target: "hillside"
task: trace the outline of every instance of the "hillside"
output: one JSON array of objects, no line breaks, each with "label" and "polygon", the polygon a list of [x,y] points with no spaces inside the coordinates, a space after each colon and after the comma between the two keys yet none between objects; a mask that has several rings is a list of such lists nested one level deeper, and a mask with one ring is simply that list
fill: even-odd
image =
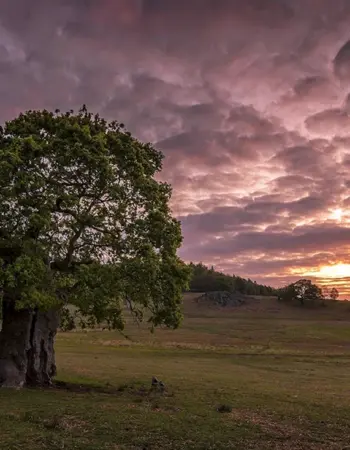
[{"label": "hillside", "polygon": [[223,273],[214,269],[214,267],[209,268],[201,263],[197,264],[192,263],[188,264],[192,271],[192,278],[190,284],[190,290],[193,292],[227,291],[233,291],[248,295],[262,295],[266,296],[270,295],[274,295],[278,292],[273,287],[259,284],[251,279],[246,279],[236,275],[231,275]]}]

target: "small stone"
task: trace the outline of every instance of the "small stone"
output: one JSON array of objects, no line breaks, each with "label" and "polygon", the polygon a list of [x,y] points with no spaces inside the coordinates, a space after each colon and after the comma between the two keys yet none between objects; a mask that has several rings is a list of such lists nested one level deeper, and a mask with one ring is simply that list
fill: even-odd
[{"label": "small stone", "polygon": [[233,408],[232,407],[232,406],[225,404],[223,404],[218,406],[217,411],[220,413],[231,413]]}]

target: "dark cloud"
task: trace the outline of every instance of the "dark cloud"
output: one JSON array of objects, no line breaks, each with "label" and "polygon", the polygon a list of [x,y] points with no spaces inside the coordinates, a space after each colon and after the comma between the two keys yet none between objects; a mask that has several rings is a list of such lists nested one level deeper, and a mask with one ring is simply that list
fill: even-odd
[{"label": "dark cloud", "polygon": [[302,261],[305,267],[316,267],[320,265],[326,265],[331,261],[336,262],[333,252],[320,252],[306,257],[299,254],[299,257],[295,254],[290,255],[290,257],[281,257],[274,259],[269,260],[265,257],[255,259],[244,262],[244,268],[248,273],[252,273],[256,274],[260,272],[265,274],[278,273],[285,271],[292,267],[298,267],[300,264],[300,256],[302,256]]},{"label": "dark cloud", "polygon": [[273,183],[275,190],[282,193],[286,190],[291,189],[296,189],[294,188],[299,187],[303,190],[310,187],[315,185],[313,178],[307,176],[297,175],[287,175],[275,179]]},{"label": "dark cloud", "polygon": [[310,76],[303,79],[297,81],[293,89],[295,96],[299,98],[303,98],[311,96],[314,93],[318,94],[319,89],[324,88],[327,83],[327,79],[321,76]]},{"label": "dark cloud", "polygon": [[337,54],[334,60],[334,69],[336,76],[337,76],[341,79],[343,79],[348,80],[350,75],[350,41],[347,41],[341,48]]},{"label": "dark cloud", "polygon": [[[303,145],[288,147],[284,149],[273,157],[273,161],[274,161],[282,165],[290,176],[301,176],[304,186],[310,190],[312,189],[313,180],[318,177],[323,176],[331,163],[329,156],[323,147],[323,142],[308,141]],[[300,180],[300,178],[293,178],[296,180]],[[308,178],[309,185],[308,187],[307,178]],[[293,179],[289,179],[290,182]]]},{"label": "dark cloud", "polygon": [[320,135],[333,137],[334,136],[347,136],[350,132],[350,116],[347,110],[339,108],[335,108],[333,109],[329,109],[318,113],[308,118],[305,123],[307,127],[310,131],[314,132]]},{"label": "dark cloud", "polygon": [[[241,254],[250,253],[257,255],[261,252],[266,253],[279,251],[282,252],[317,252],[320,248],[331,251],[336,249],[337,246],[342,246],[350,248],[350,229],[346,227],[336,227],[325,229],[321,227],[313,227],[315,228],[303,232],[297,229],[292,232],[271,233],[263,232],[242,232],[231,238],[224,238],[205,241],[205,245],[198,245],[196,257],[200,259],[209,259],[219,254],[222,259],[229,258],[231,254],[236,257]],[[186,248],[183,253],[187,256]],[[300,260],[301,265],[304,261]],[[190,250],[194,251],[194,247]]]},{"label": "dark cloud", "polygon": [[278,224],[283,223],[283,217],[289,220],[312,216],[324,210],[327,206],[327,199],[315,196],[315,197],[308,196],[292,202],[273,201],[275,197],[271,197],[256,200],[242,207],[237,206],[213,208],[210,212],[190,215],[180,217],[186,237],[186,232],[204,234],[207,239],[212,235],[230,236],[226,233],[237,233],[244,227],[254,227],[259,226],[265,227],[264,234],[269,228],[270,232],[274,227],[274,231],[285,228]]}]

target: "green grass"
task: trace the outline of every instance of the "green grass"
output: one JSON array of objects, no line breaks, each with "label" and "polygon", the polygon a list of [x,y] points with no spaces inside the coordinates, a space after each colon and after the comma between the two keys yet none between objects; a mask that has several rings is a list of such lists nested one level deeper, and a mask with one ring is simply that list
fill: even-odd
[{"label": "green grass", "polygon": [[[185,320],[181,329],[175,331],[161,330],[152,335],[130,323],[127,330],[131,340],[125,340],[117,332],[97,331],[61,333],[57,339],[58,380],[110,389],[110,394],[97,391],[86,392],[22,390],[18,391],[0,390],[0,449],[8,450],[71,449],[165,450],[190,449],[253,449],[328,450],[345,448],[350,442],[350,305],[334,305],[318,310],[301,310],[280,305],[273,299],[262,299],[253,307],[230,310],[218,310],[200,307],[188,295],[185,301]],[[149,391],[152,375],[163,380],[168,388],[164,394]],[[216,409],[221,405],[228,405],[221,414]]]}]

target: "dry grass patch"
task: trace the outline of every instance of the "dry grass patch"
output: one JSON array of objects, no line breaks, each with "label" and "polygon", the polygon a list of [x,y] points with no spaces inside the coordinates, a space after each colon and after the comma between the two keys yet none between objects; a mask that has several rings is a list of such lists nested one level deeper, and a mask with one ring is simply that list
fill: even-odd
[{"label": "dry grass patch", "polygon": [[72,415],[66,415],[64,416],[55,416],[49,419],[43,420],[43,426],[48,429],[58,429],[69,432],[76,430],[87,433],[88,431],[88,427],[89,423],[86,421]]},{"label": "dry grass patch", "polygon": [[265,433],[271,434],[277,437],[281,437],[287,439],[297,439],[301,437],[305,437],[305,432],[301,429],[296,427],[290,423],[278,422],[274,416],[266,414],[263,414],[259,411],[246,410],[242,410],[234,409],[230,415],[233,421],[237,422],[246,422],[255,425],[259,426]]}]

